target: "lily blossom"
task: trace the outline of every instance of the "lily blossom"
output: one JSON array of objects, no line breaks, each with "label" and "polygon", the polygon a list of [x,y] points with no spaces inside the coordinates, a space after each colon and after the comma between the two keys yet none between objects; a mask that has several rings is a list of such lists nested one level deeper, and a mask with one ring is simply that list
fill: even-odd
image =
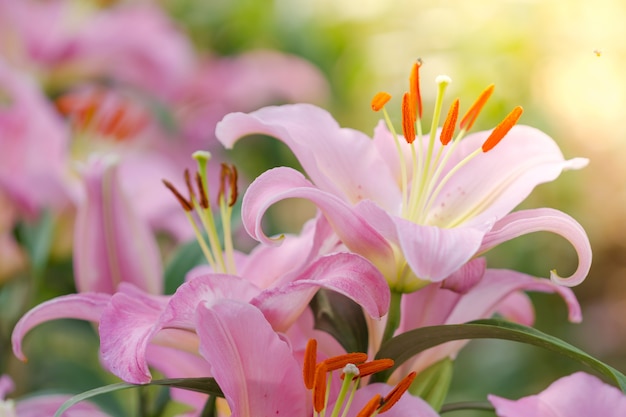
[{"label": "lily blossom", "polygon": [[[508,223],[509,213],[539,184],[554,180],[564,170],[582,168],[588,161],[580,158],[566,160],[553,140],[541,131],[525,126],[514,126],[522,111],[517,107],[492,131],[479,132],[464,137],[493,89],[487,89],[461,120],[459,131],[455,138],[458,102],[454,103],[441,130],[436,129],[444,91],[450,80],[443,76],[438,79],[439,89],[433,126],[429,135],[421,134],[421,110],[417,113],[415,101],[422,102],[413,76],[410,91],[403,102],[403,137],[395,134],[392,125],[381,122],[375,130],[373,139],[358,131],[341,127],[325,110],[306,104],[266,107],[248,114],[234,113],[226,116],[217,126],[216,136],[229,149],[242,137],[252,134],[263,134],[275,137],[285,143],[297,157],[308,177],[291,168],[275,168],[264,173],[252,183],[243,199],[243,219],[245,228],[254,239],[274,245],[278,241],[267,236],[262,229],[262,218],[268,207],[278,201],[289,198],[305,198],[317,205],[343,243],[351,250],[368,258],[381,269],[393,290],[399,292],[412,292],[429,283],[442,281],[489,247],[492,231],[497,224]],[[564,236],[574,245],[579,257],[579,266],[571,277],[561,278],[553,271],[550,278],[564,285],[576,285],[584,279],[589,269],[591,251],[587,237],[580,225],[564,213],[554,210],[549,213],[525,211],[513,213],[520,226],[505,233],[498,227],[494,232],[500,241],[539,230],[548,230]],[[372,105],[377,111],[384,107],[384,99]]]},{"label": "lily blossom", "polygon": [[152,294],[162,294],[162,268],[159,250],[156,241],[147,224],[137,215],[131,202],[124,192],[118,173],[116,157],[93,157],[87,164],[83,173],[85,187],[84,199],[78,204],[75,228],[74,267],[77,290],[83,292],[114,293],[120,282],[130,282]]},{"label": "lily blossom", "polygon": [[[308,345],[303,365],[297,361],[287,342],[276,333],[260,311],[249,304],[231,300],[219,300],[212,303],[204,303],[198,307],[195,319],[203,325],[198,327],[200,342],[200,352],[212,366],[214,376],[225,395],[233,416],[248,417],[263,415],[283,415],[309,417],[325,410],[342,410],[345,401],[335,389],[326,396],[327,384],[316,382],[332,371],[329,363],[335,363],[335,369],[344,369],[344,384],[348,387],[359,374],[357,364],[365,362],[367,355],[355,353],[332,358],[316,363],[315,343]],[[373,384],[357,389],[352,402],[347,403],[347,416],[356,416],[359,411],[369,406],[372,410],[364,415],[371,416],[374,411],[383,409],[387,400],[392,398],[399,402],[391,404],[387,416],[436,417],[437,413],[423,400],[404,393],[413,379],[409,379],[390,395],[391,387],[385,384]],[[316,375],[313,383],[313,368]],[[345,368],[356,370],[348,372]]]},{"label": "lily blossom", "polygon": [[525,397],[518,400],[510,400],[494,395],[488,395],[489,400],[494,406],[499,417],[523,417],[527,416],[540,417],[554,417],[619,416],[626,415],[626,396],[617,388],[607,384],[596,377],[583,372],[578,372],[555,381],[542,393]]}]

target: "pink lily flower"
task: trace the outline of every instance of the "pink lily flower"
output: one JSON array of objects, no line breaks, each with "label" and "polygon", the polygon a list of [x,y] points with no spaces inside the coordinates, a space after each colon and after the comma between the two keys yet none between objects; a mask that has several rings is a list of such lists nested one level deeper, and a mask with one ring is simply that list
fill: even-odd
[{"label": "pink lily flower", "polygon": [[[277,201],[289,198],[305,198],[317,205],[343,243],[351,250],[368,258],[383,272],[395,292],[412,292],[429,283],[442,281],[472,259],[496,244],[530,232],[545,230],[562,235],[571,242],[578,254],[579,266],[570,277],[561,278],[552,270],[550,279],[563,285],[576,285],[585,278],[591,264],[591,249],[585,232],[574,219],[557,210],[524,210],[509,214],[538,184],[554,180],[563,170],[582,168],[588,161],[578,158],[566,161],[553,140],[539,130],[524,126],[513,126],[522,111],[516,108],[493,132],[479,132],[461,139],[469,129],[491,90],[487,90],[462,120],[459,134],[453,139],[458,111],[458,102],[452,108],[442,130],[433,129],[429,137],[414,132],[415,124],[421,133],[420,118],[412,119],[415,114],[410,94],[406,95],[403,113],[406,139],[394,134],[382,124],[376,128],[373,139],[358,131],[340,127],[326,111],[311,105],[303,104],[264,108],[248,114],[234,113],[226,116],[217,126],[216,136],[229,149],[241,138],[250,134],[264,134],[276,137],[290,147],[309,178],[290,168],[276,168],[261,175],[251,185],[243,199],[243,223],[252,237],[267,244],[276,244],[278,240],[267,237],[262,228],[262,219],[267,208]],[[443,92],[448,81],[442,77],[436,113],[440,110]]]},{"label": "pink lily flower", "polygon": [[[343,403],[335,388],[330,394],[326,401],[322,392],[320,406],[316,398],[316,391],[326,388],[313,387],[313,398],[307,394],[302,367],[298,361],[286,341],[278,335],[260,311],[249,304],[231,300],[218,300],[199,305],[196,314],[196,319],[203,324],[197,329],[200,340],[200,352],[212,365],[213,375],[225,394],[232,416],[243,417],[265,415],[314,416],[314,411],[333,410],[338,402],[338,412]],[[396,405],[391,407],[386,415],[393,416],[433,417],[438,415],[421,399],[404,394]],[[375,395],[386,396],[392,388],[385,384],[372,384],[357,390],[346,415],[355,416]]]},{"label": "pink lily flower", "polygon": [[626,396],[616,387],[606,384],[596,377],[583,372],[578,372],[555,381],[542,393],[525,397],[518,400],[510,400],[494,395],[488,395],[489,400],[494,406],[499,417],[566,417],[609,416],[619,416],[626,415]]},{"label": "pink lily flower", "polygon": [[155,238],[148,226],[137,214],[130,200],[125,193],[118,175],[117,162],[114,157],[91,158],[83,172],[85,196],[78,206],[75,225],[74,272],[76,285],[78,292],[96,292],[113,294],[120,282],[130,282],[149,293],[158,294],[163,293],[162,270],[160,254]]}]

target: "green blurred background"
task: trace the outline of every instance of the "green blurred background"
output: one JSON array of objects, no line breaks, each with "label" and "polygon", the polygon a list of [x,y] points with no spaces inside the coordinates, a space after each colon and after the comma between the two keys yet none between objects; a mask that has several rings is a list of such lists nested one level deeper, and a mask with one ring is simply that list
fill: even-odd
[{"label": "green blurred background", "polygon": [[[162,4],[192,38],[197,48],[218,55],[229,55],[263,47],[300,55],[317,65],[330,81],[332,95],[325,105],[342,125],[371,133],[380,116],[369,109],[371,96],[383,89],[397,97],[388,108],[399,121],[399,97],[406,88],[410,65],[418,56],[423,60],[422,81],[426,119],[434,101],[436,75],[445,74],[453,78],[444,106],[459,96],[463,111],[488,84],[495,83],[497,89],[473,130],[490,129],[517,104],[526,110],[520,122],[543,129],[557,141],[567,158],[582,156],[592,161],[584,170],[564,173],[556,182],[539,186],[523,207],[551,206],[572,215],[587,229],[594,252],[594,263],[588,279],[574,290],[583,305],[583,324],[567,325],[565,307],[557,296],[535,295],[538,328],[561,337],[619,369],[626,372],[626,228],[624,224],[626,163],[626,132],[622,125],[626,104],[626,24],[626,4],[619,0],[489,0],[459,1],[430,0],[162,0]],[[582,368],[570,361],[533,348],[507,342],[485,341],[472,343],[460,356],[450,401],[482,400],[488,392],[515,398],[542,390],[554,379]],[[576,267],[575,253],[562,239],[546,234],[534,234],[508,243],[489,253],[489,266],[511,268],[546,278],[553,267],[565,275]],[[45,325],[30,336],[29,346],[36,345],[35,338],[62,344],[72,336],[68,331],[81,333],[85,363],[95,360],[97,339],[88,325],[73,326],[63,322]],[[289,152],[276,141],[259,139],[252,144],[266,153],[268,159],[247,161],[245,156],[256,153],[236,148],[231,156],[242,165],[252,162],[247,175],[254,175],[276,164],[294,164]],[[46,374],[45,367],[57,379],[40,383],[42,387],[61,383],[78,390],[88,388],[74,383],[63,372],[63,361],[54,365],[44,360],[26,365],[12,363],[12,369],[24,373]],[[86,366],[84,377],[95,384],[114,381],[101,376],[94,380]],[[312,209],[303,207],[303,217],[289,226],[295,231]],[[455,412],[451,416],[478,416],[490,413]],[[62,294],[64,288],[51,290]]]}]

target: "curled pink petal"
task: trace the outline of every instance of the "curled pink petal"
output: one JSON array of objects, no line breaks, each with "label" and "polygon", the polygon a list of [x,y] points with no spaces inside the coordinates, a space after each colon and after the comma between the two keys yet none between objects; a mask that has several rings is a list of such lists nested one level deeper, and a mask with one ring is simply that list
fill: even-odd
[{"label": "curled pink petal", "polygon": [[73,294],[59,297],[40,304],[25,314],[18,322],[14,328],[12,335],[12,344],[14,353],[20,360],[27,360],[22,351],[22,341],[25,334],[38,325],[47,321],[64,318],[70,318],[98,322],[103,311],[110,300],[111,296],[107,294],[97,293],[84,293],[80,294]]},{"label": "curled pink petal", "polygon": [[374,263],[387,278],[395,274],[395,256],[390,245],[372,226],[349,205],[334,195],[322,191],[315,187],[300,173],[292,169],[283,167],[270,170],[258,177],[250,186],[244,197],[242,205],[242,215],[245,228],[252,237],[266,243],[276,243],[274,239],[268,238],[262,230],[262,218],[266,210],[274,203],[283,199],[292,198],[303,198],[312,201],[322,211],[337,234],[345,245],[352,251],[365,257]]},{"label": "curled pink petal", "polygon": [[125,381],[132,383],[147,383],[152,379],[148,366],[145,352],[153,336],[158,330],[155,325],[167,303],[167,298],[163,296],[159,297],[150,295],[130,285],[122,285],[119,292],[112,296],[109,303],[102,313],[99,326],[101,344],[100,349],[102,361],[110,371]]},{"label": "curled pink petal", "polygon": [[578,256],[578,265],[575,271],[571,276],[562,278],[554,270],[550,272],[551,280],[561,285],[572,286],[580,284],[586,277],[591,267],[592,255],[590,242],[582,226],[570,216],[557,210],[548,208],[524,210],[509,214],[496,223],[491,231],[486,234],[479,252],[484,252],[501,243],[522,235],[534,232],[545,231],[557,234],[568,240],[574,248]]},{"label": "curled pink petal", "polygon": [[235,113],[226,116],[216,127],[216,136],[225,146],[230,148],[243,136],[253,134],[264,134],[272,136],[284,142],[296,156],[311,179],[320,189],[333,194],[353,204],[365,199],[372,199],[386,208],[397,210],[400,204],[400,192],[397,185],[391,186],[396,180],[367,135],[352,129],[341,128],[327,111],[309,104],[295,104],[282,106],[266,107],[249,114]]}]

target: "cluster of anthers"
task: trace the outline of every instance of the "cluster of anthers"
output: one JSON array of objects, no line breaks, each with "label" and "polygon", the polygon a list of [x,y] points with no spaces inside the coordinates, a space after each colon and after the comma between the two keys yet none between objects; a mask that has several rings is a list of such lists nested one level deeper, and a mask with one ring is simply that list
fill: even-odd
[{"label": "cluster of anthers", "polygon": [[[317,362],[317,343],[316,339],[310,339],[307,344],[305,354],[303,368],[303,377],[306,388],[312,391],[313,400],[314,416],[324,417],[328,411],[331,417],[337,417],[341,413],[342,417],[347,415],[353,398],[362,378],[389,369],[394,365],[394,361],[390,359],[378,359],[367,362],[367,353],[349,353],[333,357]],[[394,406],[408,389],[415,378],[417,373],[412,372],[402,380],[384,397],[379,394],[375,395],[358,413],[356,417],[371,417],[386,412]],[[341,370],[342,384],[333,409],[328,410],[329,393],[333,372]]]},{"label": "cluster of anthers", "polygon": [[[182,207],[193,229],[199,244],[208,263],[215,272],[236,274],[231,227],[232,212],[238,196],[237,180],[238,176],[235,165],[221,164],[220,183],[217,199],[220,215],[223,240],[223,249],[216,221],[209,199],[210,194],[206,175],[208,162],[211,156],[209,152],[203,151],[196,151],[193,156],[199,166],[193,178],[187,169],[184,174],[185,182],[188,192],[187,198],[170,182],[164,179],[163,183],[174,195]],[[204,228],[204,233],[200,230]]]},{"label": "cluster of anthers", "polygon": [[438,88],[430,132],[427,143],[423,143],[422,122],[423,108],[420,90],[419,70],[422,64],[420,59],[413,64],[409,80],[409,91],[403,95],[401,109],[403,138],[410,146],[412,168],[408,169],[399,138],[384,107],[391,97],[387,92],[380,92],[372,99],[371,106],[374,111],[383,111],[386,123],[395,140],[401,170],[402,216],[418,224],[428,224],[447,228],[454,227],[476,214],[474,210],[454,219],[438,219],[433,214],[433,205],[444,186],[459,169],[481,153],[489,152],[500,142],[517,122],[524,110],[518,105],[494,128],[482,145],[451,168],[446,165],[460,141],[471,128],[494,90],[494,85],[489,85],[479,96],[460,120],[458,134],[454,137],[459,113],[459,98],[455,99],[451,105],[439,135],[441,146],[436,149],[435,143],[443,102],[444,93],[451,80],[448,76],[442,75],[437,77],[436,81]]},{"label": "cluster of anthers", "polygon": [[148,123],[149,118],[146,111],[128,97],[118,96],[99,88],[88,91],[70,92],[58,98],[55,102],[57,108],[61,114],[69,117],[72,127],[78,137],[87,135],[113,139],[118,142],[131,138],[138,134]]}]

